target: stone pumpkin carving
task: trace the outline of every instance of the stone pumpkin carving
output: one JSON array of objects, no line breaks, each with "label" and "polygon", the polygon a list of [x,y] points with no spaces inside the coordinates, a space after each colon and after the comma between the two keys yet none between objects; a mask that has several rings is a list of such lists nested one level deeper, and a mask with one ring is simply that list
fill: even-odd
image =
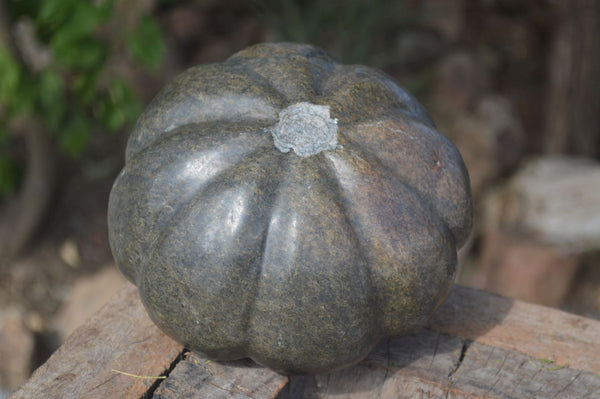
[{"label": "stone pumpkin carving", "polygon": [[282,372],[311,373],[328,371],[354,364],[366,356],[381,338],[405,334],[420,328],[445,297],[454,279],[457,251],[469,233],[472,220],[472,203],[467,171],[455,146],[438,132],[423,107],[387,75],[370,67],[340,64],[315,46],[288,43],[255,45],[236,54],[223,63],[193,67],[169,83],[142,114],[127,144],[126,165],[112,187],[108,209],[110,243],[119,269],[137,286],[150,317],[164,332],[191,349],[222,360],[250,357],[260,364]]}]

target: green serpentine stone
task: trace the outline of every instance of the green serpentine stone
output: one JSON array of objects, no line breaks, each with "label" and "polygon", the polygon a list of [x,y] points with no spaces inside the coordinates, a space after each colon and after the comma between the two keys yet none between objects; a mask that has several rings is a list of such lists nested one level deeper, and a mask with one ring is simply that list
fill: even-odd
[{"label": "green serpentine stone", "polygon": [[281,372],[313,373],[330,371],[359,362],[384,337],[406,334],[421,327],[445,297],[454,279],[457,252],[472,227],[472,202],[467,171],[455,146],[438,132],[423,107],[387,75],[370,67],[339,64],[319,48],[307,45],[284,43],[256,45],[236,54],[223,63],[191,67],[167,85],[142,114],[127,144],[126,165],[114,183],[109,202],[109,236],[113,254],[122,273],[137,286],[149,316],[164,332],[193,350],[223,361],[247,357]]}]

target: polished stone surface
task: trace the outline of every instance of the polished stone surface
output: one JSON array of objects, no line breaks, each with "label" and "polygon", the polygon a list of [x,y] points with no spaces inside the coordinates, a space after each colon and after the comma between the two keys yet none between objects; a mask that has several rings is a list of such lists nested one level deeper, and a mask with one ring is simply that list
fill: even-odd
[{"label": "polished stone surface", "polygon": [[[454,278],[457,248],[465,241],[472,224],[472,204],[468,175],[456,147],[438,131],[422,106],[392,79],[380,71],[364,66],[342,65],[314,46],[287,43],[255,45],[234,55],[224,63],[193,67],[169,83],[142,114],[128,142],[125,167],[115,182],[109,201],[109,233],[112,250],[121,272],[138,287],[149,316],[166,333],[191,349],[222,360],[247,357],[279,371],[307,373],[324,372],[353,364],[365,357],[382,337],[405,334],[421,327],[447,294]],[[336,144],[307,157],[276,148],[272,132],[283,110],[302,102],[323,107],[337,123]]]}]

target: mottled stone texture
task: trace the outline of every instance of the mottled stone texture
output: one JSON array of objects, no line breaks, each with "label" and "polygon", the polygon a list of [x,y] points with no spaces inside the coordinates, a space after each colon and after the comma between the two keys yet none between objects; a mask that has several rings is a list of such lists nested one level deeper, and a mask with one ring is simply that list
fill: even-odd
[{"label": "mottled stone texture", "polygon": [[[258,44],[234,55],[224,63],[192,67],[166,86],[141,116],[128,142],[126,165],[114,184],[109,201],[109,233],[113,253],[123,274],[137,285],[150,317],[162,330],[189,348],[220,360],[249,357],[261,364],[283,372],[307,373],[324,372],[353,364],[365,357],[382,337],[405,334],[423,325],[435,308],[442,302],[452,283],[456,264],[456,251],[471,230],[472,206],[468,175],[457,149],[438,131],[422,106],[386,74],[366,66],[342,65],[317,48],[304,44]],[[337,147],[301,158],[293,151],[283,153],[275,147],[271,132],[283,109],[302,102],[329,107],[331,118],[337,119]]]}]

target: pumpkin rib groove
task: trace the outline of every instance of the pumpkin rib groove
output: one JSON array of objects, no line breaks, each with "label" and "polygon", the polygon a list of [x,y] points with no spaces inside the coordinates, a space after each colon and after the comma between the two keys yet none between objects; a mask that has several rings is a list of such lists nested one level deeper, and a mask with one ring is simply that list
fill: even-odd
[{"label": "pumpkin rib groove", "polygon": [[[410,326],[404,327],[397,326],[393,319],[395,307],[393,303],[415,297],[413,292],[400,292],[398,287],[391,292],[390,280],[385,277],[375,277],[375,270],[384,270],[384,274],[389,274],[390,270],[380,269],[378,258],[385,262],[392,269],[399,268],[395,273],[402,274],[401,270],[420,258],[435,260],[427,254],[432,249],[446,257],[445,251],[456,252],[452,242],[447,243],[444,238],[453,238],[443,219],[434,214],[430,215],[426,204],[421,203],[419,195],[401,182],[393,178],[393,174],[384,179],[381,174],[372,177],[366,176],[357,180],[353,178],[378,169],[370,163],[359,157],[351,150],[346,149],[343,153],[329,152],[326,156],[339,184],[345,203],[352,205],[347,207],[353,227],[360,232],[361,244],[372,254],[367,255],[375,285],[382,281],[388,284],[387,288],[379,286],[378,290],[383,296],[380,300],[384,310],[384,320],[381,324],[382,331],[387,334],[395,334],[409,332],[402,330],[398,331],[399,327],[411,330]],[[398,190],[404,200],[411,199],[409,203],[395,209],[403,202],[396,202],[391,209],[392,204],[379,205],[386,208],[386,212],[369,203],[369,199],[373,192],[377,192],[377,198],[384,195],[393,198],[391,193],[378,192],[379,182],[390,182],[390,188],[394,185],[399,185]],[[405,248],[415,239],[408,236],[404,229],[420,231],[421,236],[427,240],[412,248]],[[367,171],[353,171],[353,176],[344,176],[347,171],[342,168],[352,168],[352,160],[362,160],[357,164],[369,165]],[[406,269],[415,276],[427,269],[436,270],[437,262],[429,262],[414,269]],[[380,219],[374,224],[366,217],[373,212],[377,213],[381,212],[390,213],[386,219]],[[392,219],[411,223],[407,226],[400,225],[393,228],[390,224]],[[371,250],[383,245],[400,246],[400,248]],[[441,248],[432,237],[432,232],[437,237],[445,243]],[[384,229],[373,232],[373,238],[365,228]],[[423,308],[415,311],[414,321],[423,321],[416,317],[419,312],[423,312]],[[418,209],[419,215],[428,216],[422,220],[412,212]],[[361,209],[370,207],[370,211],[356,213],[356,209]],[[393,241],[387,238],[390,234],[399,234]],[[406,307],[400,306],[403,312],[410,311]],[[421,226],[428,220],[432,225]],[[446,243],[453,248],[445,247]]]},{"label": "pumpkin rib groove", "polygon": [[[244,342],[243,344],[232,359],[236,359],[247,356],[248,340],[248,331],[254,312],[254,305],[259,287],[262,271],[262,262],[265,233],[259,235],[263,237],[257,245],[257,251],[258,255],[254,262],[250,266],[254,268],[253,279],[250,285],[253,291],[247,295],[248,300],[244,304],[243,316],[239,327],[244,337]],[[260,200],[263,207],[268,210],[263,214],[258,223],[263,228],[257,228],[257,223],[251,222],[255,229],[261,231],[267,231],[268,225],[271,215],[272,204],[275,202],[275,196],[261,196]],[[252,163],[253,158],[266,158],[279,160],[274,162],[281,165],[281,158],[269,149],[262,147],[257,151],[247,156],[245,160],[244,164]],[[248,172],[244,170],[243,165],[239,164],[229,169],[222,175],[217,178],[223,181],[230,181],[232,177],[242,175],[247,176]],[[264,178],[263,174],[262,184],[257,184],[254,193],[261,190],[259,186],[271,186],[272,182],[276,182],[280,180],[274,177]],[[268,164],[274,167],[267,171],[267,174],[279,175],[279,168],[275,166],[272,162],[265,162],[258,159],[255,163],[259,165]],[[213,184],[220,184],[216,180]],[[261,172],[257,172],[258,177]],[[267,180],[269,184],[265,183]]]},{"label": "pumpkin rib groove", "polygon": [[[370,302],[364,276],[367,268],[356,258],[357,250],[352,240],[353,234],[343,215],[343,209],[336,203],[334,208],[325,210],[333,195],[330,185],[321,177],[321,170],[317,165],[319,157],[302,158],[286,153],[282,182],[278,191],[264,252],[263,265],[263,275],[260,281],[253,323],[249,332],[251,357],[258,362],[278,369],[294,367],[285,363],[286,359],[295,359],[297,371],[307,371],[306,357],[314,354],[305,351],[305,345],[292,344],[297,339],[324,348],[324,362],[330,367],[332,348],[338,348],[339,353],[351,353],[350,347],[344,348],[345,342],[354,342],[362,347],[369,346],[372,326]],[[341,323],[341,319],[346,318],[347,340],[339,339],[346,333],[334,327]],[[313,302],[317,297],[322,306],[316,306]],[[340,297],[345,299],[346,304],[336,301]],[[325,214],[331,217],[327,223],[324,218]],[[265,344],[274,340],[275,346]],[[290,242],[296,243],[293,247],[288,247]],[[308,334],[298,333],[309,330]],[[339,281],[340,276],[347,277]],[[309,206],[314,203],[315,209]]]},{"label": "pumpkin rib groove", "polygon": [[[358,249],[366,263],[372,265],[372,256],[368,254],[367,248],[369,244],[365,242],[364,237],[366,233],[363,231],[363,227],[350,217],[354,212],[350,206],[350,203],[346,194],[340,178],[334,166],[332,165],[331,154],[327,154],[323,157],[327,159],[327,167],[330,175],[335,176],[332,180],[336,182],[336,192],[345,211],[344,216],[357,238]],[[371,289],[377,297],[377,302],[379,306],[382,302],[381,295],[378,295],[378,291],[376,288],[376,280],[373,275],[373,270],[369,267],[368,270],[369,281]],[[378,335],[382,333],[381,327],[383,324],[382,316],[384,316],[382,307],[378,306],[379,310],[377,313],[377,331],[373,334]],[[343,148],[347,152],[349,148]]]},{"label": "pumpkin rib groove", "polygon": [[[340,207],[340,214],[350,233],[349,240],[357,250],[360,261],[355,261],[355,268],[363,272],[355,274],[361,274],[361,287],[365,287],[366,293],[361,293],[366,299],[370,309],[376,308],[379,301],[375,292],[371,270],[368,266],[368,259],[356,229],[349,216],[349,210],[347,204],[344,200],[338,181],[327,166],[327,162],[325,157],[319,157],[314,159],[320,172],[321,176],[325,176],[325,180],[331,185],[335,187],[328,190],[335,199],[339,201]],[[370,318],[369,325],[374,326],[381,326],[380,313],[376,311],[369,313],[368,317]],[[370,329],[370,336],[379,336],[381,332],[378,327]],[[345,329],[344,335],[348,333],[349,329]]]},{"label": "pumpkin rib groove", "polygon": [[367,159],[369,163],[378,165],[375,167],[385,172],[385,174],[391,176],[400,183],[408,190],[412,191],[419,199],[421,203],[426,205],[428,211],[435,213],[438,218],[444,223],[447,224],[445,219],[427,198],[427,193],[423,192],[420,188],[416,186],[405,177],[407,176],[400,175],[392,168],[388,162],[386,162],[373,151],[365,147],[359,142],[341,133],[337,133],[343,136],[347,143],[351,144],[354,148],[353,151],[361,153],[363,158]]},{"label": "pumpkin rib groove", "polygon": [[[267,219],[267,226],[261,244],[259,267],[260,273],[257,279],[255,289],[255,293],[249,306],[248,316],[246,320],[246,336],[247,344],[245,352],[245,355],[256,361],[259,355],[254,349],[257,345],[252,334],[254,327],[254,320],[256,320],[257,310],[257,301],[258,295],[261,291],[261,287],[262,275],[265,269],[264,265],[267,252],[266,251],[267,246],[272,235],[271,227],[273,216],[276,211],[281,195],[280,188],[284,179],[280,179],[273,191],[272,204],[269,208],[269,216]],[[285,157],[279,157],[278,167],[285,163],[283,161]]]},{"label": "pumpkin rib groove", "polygon": [[[272,120],[258,120],[249,128],[246,126],[251,122],[245,122],[237,121],[223,124],[221,121],[209,121],[194,123],[183,124],[162,133],[146,146],[136,151],[127,162],[127,164],[136,162],[135,159],[143,153],[148,151],[152,151],[152,147],[157,147],[168,146],[170,140],[177,140],[174,136],[183,135],[183,134],[200,139],[204,137],[210,138],[215,140],[223,136],[244,134],[260,133],[264,127],[271,126]],[[220,128],[219,135],[215,135],[214,128]],[[236,137],[230,137],[228,141],[234,141]],[[244,126],[246,130],[238,130]],[[209,152],[205,148],[203,151]]]},{"label": "pumpkin rib groove", "polygon": [[[399,146],[405,147],[405,143],[414,144],[414,150],[404,150],[408,159],[411,152],[423,153],[423,146],[430,151],[435,159],[431,165],[425,162],[421,165],[404,165],[412,168],[398,168],[397,156],[390,155],[390,148],[394,148],[394,143],[390,143],[386,146],[371,148],[368,137],[366,142],[359,132],[360,127],[371,128],[383,126],[382,121],[376,122],[363,122],[352,126],[342,134],[347,141],[362,149],[364,153],[372,155],[372,160],[377,161],[380,166],[419,194],[424,202],[428,203],[431,211],[436,213],[449,227],[457,242],[457,246],[461,246],[466,236],[465,232],[470,231],[472,221],[466,209],[472,208],[468,173],[462,164],[456,161],[460,157],[460,153],[446,137],[438,133],[429,135],[421,134],[418,139],[409,134],[405,126],[399,126],[384,128],[395,133],[402,132],[402,137],[408,137],[408,140],[400,141]],[[442,195],[433,191],[433,187],[447,181],[450,175],[455,179],[450,181],[450,186],[445,187]],[[440,162],[440,155],[443,160],[440,166],[456,173],[441,173],[436,162]],[[422,172],[418,178],[414,178],[414,169],[427,172]],[[383,136],[379,140],[389,142],[390,138]],[[383,120],[391,124],[396,123],[394,119]],[[434,129],[426,125],[423,125],[425,130]],[[415,162],[423,162],[422,158],[416,158]],[[410,122],[409,126],[416,126]],[[353,131],[357,133],[346,134]]]},{"label": "pumpkin rib groove", "polygon": [[467,171],[456,147],[436,129],[429,115],[413,96],[383,72],[373,68],[341,64],[315,46],[287,43],[257,45],[232,55],[226,62],[189,68],[165,86],[141,115],[127,143],[125,167],[114,183],[109,200],[109,238],[118,268],[137,285],[148,314],[164,332],[191,349],[219,361],[249,357],[258,363],[284,373],[328,372],[354,364],[366,357],[381,338],[409,333],[422,326],[447,294],[455,275],[458,249],[472,225],[472,203]]},{"label": "pumpkin rib groove", "polygon": [[[319,166],[321,172],[329,177],[328,181],[333,182],[336,188],[333,192],[335,196],[339,201],[343,210],[342,214],[352,233],[352,241],[355,242],[363,264],[369,264],[364,244],[360,239],[357,227],[353,222],[349,216],[350,212],[347,201],[345,201],[342,188],[341,188],[338,180],[326,161],[326,157],[322,157]],[[364,286],[368,287],[369,292],[367,294],[370,303],[375,304],[379,303],[379,297],[375,302],[376,293],[373,287],[375,287],[371,269],[368,267],[364,270],[366,280],[362,282]],[[373,312],[373,317],[375,317],[375,322],[372,324],[380,327],[381,323],[379,312]],[[374,335],[380,334],[380,331],[375,331]]]},{"label": "pumpkin rib groove", "polygon": [[[135,208],[129,213],[146,212],[153,217],[148,218],[152,224],[139,230],[147,239],[143,242],[138,239],[136,245],[140,245],[139,252],[140,258],[139,262],[142,266],[147,259],[147,252],[143,249],[152,248],[158,238],[151,231],[162,230],[161,226],[168,226],[176,218],[182,204],[189,204],[189,202],[205,184],[207,180],[213,179],[236,165],[244,162],[245,158],[254,153],[258,152],[268,144],[268,140],[264,142],[257,140],[247,140],[249,145],[244,147],[242,152],[236,157],[233,149],[238,144],[240,132],[228,132],[216,137],[201,135],[215,142],[226,137],[226,141],[215,143],[199,152],[190,160],[188,153],[195,151],[184,144],[186,139],[183,135],[188,135],[187,131],[182,128],[172,134],[164,138],[154,145],[150,146],[138,153],[130,161],[126,169],[128,172],[127,177],[130,181],[133,176],[149,176],[144,180],[135,181],[140,188],[137,200],[133,200]],[[187,163],[192,163],[201,154],[215,154],[215,147],[223,147],[219,152],[229,154],[227,157],[220,157],[222,161],[228,162],[228,166],[222,166],[217,174],[205,172],[199,175],[196,171],[203,170],[200,165],[194,165],[195,174],[182,181],[170,190],[167,198],[173,197],[168,201],[168,205],[172,212],[166,215],[159,215],[150,211],[148,197],[154,193],[153,188],[155,179],[160,185],[159,189],[164,191],[162,185],[163,180],[158,176],[167,176],[172,169],[177,167],[176,161],[181,158],[185,159]],[[148,162],[158,158],[157,154],[164,158],[166,152],[174,157],[171,162],[160,162],[152,169],[148,171]],[[174,142],[183,141],[181,151],[173,151]],[[185,195],[181,195],[181,189],[176,188],[185,185]],[[195,184],[189,185],[190,178],[195,180]],[[257,137],[261,137],[263,132],[255,132]],[[143,202],[145,209],[138,211]],[[201,176],[203,181],[198,182],[196,178]],[[157,193],[153,196],[163,197],[165,196]],[[176,183],[172,180],[168,180],[169,184]],[[251,145],[255,146],[253,151]],[[142,199],[139,195],[143,195]]]},{"label": "pumpkin rib groove", "polygon": [[[277,58],[268,59],[259,59],[264,63],[256,62],[257,65],[247,63],[243,64],[244,67],[269,83],[271,87],[283,96],[288,101],[288,105],[299,102],[307,101],[313,103],[318,103],[318,99],[323,95],[322,90],[326,81],[337,71],[339,64],[333,64],[330,70],[324,68],[328,65],[322,65],[322,59],[317,59],[317,62],[312,58],[302,55],[288,54],[285,56],[281,56]],[[283,79],[285,82],[277,82],[274,75],[270,76],[260,71],[266,67],[273,67],[280,68],[289,64],[294,65],[294,63],[301,60],[307,63],[301,70],[310,78],[310,90],[304,87],[299,90],[300,94],[295,91],[291,92],[290,88],[283,87],[282,84],[286,83],[290,84],[291,79]],[[299,79],[299,76],[294,74],[293,79]],[[300,89],[296,85],[293,89]]]},{"label": "pumpkin rib groove", "polygon": [[[269,210],[264,220],[267,226],[263,228],[264,233],[260,244],[259,258],[257,262],[258,270],[254,284],[254,295],[251,296],[251,300],[247,307],[246,317],[244,323],[244,327],[246,335],[246,344],[244,350],[244,356],[253,358],[251,337],[250,333],[256,311],[256,302],[259,291],[260,293],[261,278],[264,268],[265,249],[270,235],[269,226],[276,208],[276,205],[279,200],[279,187],[283,179],[279,179],[274,190],[274,195],[271,196],[270,201],[270,206],[266,207]],[[280,156],[272,157],[277,160],[275,167],[275,169],[280,170],[285,158]]]},{"label": "pumpkin rib groove", "polygon": [[[261,244],[261,256],[259,266],[261,273],[257,281],[256,287],[256,291],[249,309],[250,309],[247,327],[247,339],[248,345],[246,350],[249,357],[260,364],[262,364],[261,353],[263,351],[256,339],[260,339],[260,334],[255,333],[256,328],[255,326],[256,320],[263,320],[259,318],[258,300],[259,295],[262,291],[264,286],[262,276],[266,269],[265,264],[270,259],[266,259],[269,255],[268,249],[276,234],[273,227],[274,216],[279,210],[282,199],[282,187],[285,181],[285,177],[282,177],[273,189],[274,193],[272,200],[272,206],[268,207],[270,208],[269,217],[267,221],[268,225]],[[287,159],[285,155],[279,157],[280,161],[279,166],[283,166],[282,176],[286,175],[286,171],[290,168],[289,163],[284,161]]]},{"label": "pumpkin rib groove", "polygon": [[[168,130],[157,133],[153,140],[146,143],[141,147],[134,149],[129,148],[134,144],[127,143],[126,166],[141,153],[152,147],[161,145],[162,141],[167,141],[173,136],[180,134],[184,130],[193,130],[190,134],[198,137],[209,136],[217,137],[224,134],[233,134],[250,133],[254,130],[259,133],[265,128],[270,126],[274,123],[272,119],[258,119],[249,121],[234,121],[226,122],[210,120],[211,121],[192,122],[178,125]],[[215,135],[214,128],[220,129],[219,135]],[[243,127],[245,130],[238,130]]]},{"label": "pumpkin rib groove", "polygon": [[378,169],[385,171],[385,174],[391,176],[399,183],[414,194],[419,200],[421,206],[425,206],[427,210],[432,213],[443,223],[447,226],[448,224],[447,220],[432,203],[428,198],[427,200],[428,194],[412,182],[404,175],[399,174],[390,164],[384,160],[373,151],[367,148],[359,142],[352,139],[344,135],[344,138],[356,148],[355,151],[359,150],[371,164],[376,164]]},{"label": "pumpkin rib groove", "polygon": [[[252,299],[256,297],[256,292],[260,278],[260,255],[249,262],[244,254],[224,251],[225,261],[231,261],[230,267],[210,266],[205,262],[215,256],[200,249],[193,249],[185,250],[194,256],[187,268],[193,269],[206,267],[212,270],[231,270],[234,263],[237,264],[235,274],[232,281],[243,281],[245,287],[244,291],[247,301],[237,304],[236,314],[226,313],[226,320],[230,320],[234,325],[222,325],[218,328],[226,333],[227,337],[218,337],[216,332],[204,333],[206,341],[210,342],[229,339],[226,345],[229,349],[224,352],[213,348],[198,348],[192,343],[191,349],[207,352],[212,356],[225,360],[238,359],[246,353],[247,339],[246,327],[251,316]],[[168,251],[172,251],[170,242],[179,240],[173,238],[183,225],[192,224],[190,228],[195,230],[198,225],[198,215],[203,215],[207,213],[198,213],[198,204],[203,203],[215,203],[222,201],[223,194],[241,192],[237,188],[239,183],[245,184],[250,190],[246,194],[260,190],[260,186],[268,186],[271,181],[277,181],[276,177],[263,177],[262,183],[252,184],[247,184],[242,180],[237,180],[228,188],[221,187],[223,183],[233,181],[232,176],[240,176],[239,169],[243,164],[236,164],[214,179],[200,191],[195,194],[178,213],[177,220],[171,221],[170,226],[164,230],[155,244],[155,248],[164,248]],[[182,271],[181,263],[176,263],[179,267],[166,267],[167,271],[173,276],[172,281],[176,283],[174,288],[171,282],[172,289],[177,289],[182,292],[179,296],[193,300],[202,297],[204,301],[209,301],[205,294],[201,295],[191,287],[199,282],[197,278],[183,277],[173,271],[175,269]],[[248,157],[256,156],[259,158],[272,157],[272,151],[259,151]],[[242,228],[246,230],[251,230],[255,227],[254,222],[246,219]],[[204,308],[203,303],[207,303],[206,312],[213,312],[207,302],[200,302],[199,308]],[[205,231],[210,231],[213,224],[209,221]],[[195,242],[187,242],[187,247],[195,247]],[[201,320],[206,318],[189,316],[190,319]],[[262,219],[263,222],[269,220],[268,212]],[[260,243],[253,253],[260,253]],[[160,254],[154,253],[157,259],[165,258]],[[244,233],[232,237],[246,237]],[[185,339],[173,333],[178,340]],[[198,330],[193,336],[203,333]],[[224,288],[230,283],[226,279]],[[204,286],[211,283],[205,280]],[[223,297],[216,294],[215,299]],[[260,159],[255,163],[263,164]],[[208,256],[207,260],[203,260],[204,255]],[[162,299],[163,304],[168,299]],[[193,312],[193,306],[188,310]],[[277,174],[276,169],[271,172]],[[198,275],[205,275],[203,271]],[[265,197],[260,199],[265,202]],[[145,272],[144,274],[156,274]],[[174,320],[170,324],[176,324]]]},{"label": "pumpkin rib groove", "polygon": [[[386,115],[401,113],[414,119],[421,119],[435,129],[434,124],[424,108],[417,103],[416,99],[403,88],[394,82],[385,74],[373,68],[358,65],[341,65],[338,70],[323,82],[321,100],[323,104],[330,103],[334,109],[334,105],[341,108],[347,120],[354,123],[366,121],[370,119],[376,120]],[[360,104],[371,101],[374,105],[368,109],[368,113],[363,112],[361,108],[355,106],[354,102]],[[352,119],[348,119],[349,115],[355,115]],[[377,93],[377,96],[372,96],[372,93]]]},{"label": "pumpkin rib groove", "polygon": [[[270,85],[262,86],[253,81],[242,66],[228,65],[220,70],[216,64],[207,67],[213,68],[206,71],[202,68],[193,68],[183,73],[183,77],[177,78],[165,87],[149,105],[140,118],[128,141],[126,153],[126,162],[132,154],[153,142],[158,137],[169,131],[183,125],[215,121],[224,121],[237,122],[259,120],[267,120],[276,121],[278,111],[284,107],[287,101],[277,90],[273,90]],[[212,82],[214,77],[213,75],[224,75],[235,81],[242,81],[241,87],[236,87],[230,82],[231,87],[219,87]],[[186,88],[182,91],[175,89],[179,86]],[[198,86],[198,82],[203,82],[203,86]]]},{"label": "pumpkin rib groove", "polygon": [[[320,96],[324,81],[341,67],[340,63],[323,50],[312,46],[296,43],[285,43],[285,47],[268,44],[264,44],[252,46],[231,56],[226,62],[243,65],[255,71],[266,79],[272,82],[277,90],[292,102],[305,101],[294,96],[290,97],[285,88],[279,87],[275,82],[270,80],[268,75],[282,74],[283,80],[287,83],[294,80],[302,80],[293,68],[300,64],[307,63],[301,68],[310,78],[314,96],[307,100],[312,100]],[[264,69],[264,74],[259,72]],[[283,74],[281,69],[286,70]],[[268,53],[263,51],[269,49]]]},{"label": "pumpkin rib groove", "polygon": [[277,109],[280,111],[291,104],[293,101],[286,96],[276,85],[265,76],[259,73],[248,66],[244,64],[240,65],[247,74],[252,77],[256,79],[260,82],[264,84],[265,87],[269,87],[272,91],[276,92],[286,102],[282,106]]},{"label": "pumpkin rib groove", "polygon": [[[191,194],[181,206],[176,209],[169,220],[169,222],[176,222],[181,219],[188,216],[185,212],[191,212],[197,206],[197,202],[200,202],[200,198],[205,191],[211,190],[212,187],[219,184],[221,179],[226,179],[233,174],[236,167],[243,164],[250,158],[264,150],[264,146],[262,145],[242,155],[233,163],[222,169],[219,173],[210,176],[209,182],[201,185]],[[186,210],[186,206],[191,209]],[[165,229],[162,233],[166,233]]]},{"label": "pumpkin rib groove", "polygon": [[[349,204],[349,202],[340,178],[332,164],[331,156],[326,154],[323,158],[327,159],[327,166],[323,168],[326,169],[336,184],[336,195],[340,198],[340,202],[345,211],[344,216],[355,235],[358,249],[362,257],[366,263],[372,265],[372,256],[368,254],[368,248],[370,244],[366,243],[364,239],[365,233],[360,225],[349,216],[353,214],[353,211]],[[384,324],[383,311],[380,305],[384,302],[378,293],[378,289],[376,289],[376,280],[373,274],[372,268],[368,268],[367,272],[369,280],[369,286],[374,297],[377,297],[377,302],[379,311],[375,312],[377,316],[377,331],[374,332],[374,335],[386,335],[382,328]],[[352,147],[356,147],[349,152],[363,152],[363,150],[352,143],[349,140],[342,145],[346,146],[349,142]],[[346,153],[349,148],[345,148]],[[343,136],[343,133],[338,133]]]},{"label": "pumpkin rib groove", "polygon": [[[237,106],[252,104],[257,106],[257,108],[266,108],[267,105],[271,107],[273,112],[277,112],[286,104],[270,103],[273,97],[268,95],[262,96],[238,96],[240,93],[232,93],[232,95],[227,97],[231,103]],[[229,122],[234,123],[255,121],[256,120],[275,120],[275,113],[270,117],[265,117],[265,115],[260,115],[256,117],[251,116],[252,112],[245,111],[247,112],[244,114],[240,114],[232,113],[215,116],[214,118],[201,120],[193,120],[187,123],[196,124],[206,122],[213,122],[217,121],[226,123]],[[215,106],[208,105],[201,99],[188,94],[187,97],[193,102],[197,104],[199,109],[212,108]],[[265,84],[264,86],[256,85],[259,87],[274,89],[269,85]],[[275,90],[271,90],[273,94],[280,94]],[[174,127],[170,127],[167,131],[172,130]],[[250,109],[251,111],[256,112],[255,110]],[[175,124],[175,128],[179,126]],[[284,100],[282,97],[280,100]]]},{"label": "pumpkin rib groove", "polygon": [[[280,92],[276,91],[265,79],[264,85],[256,85],[257,88],[267,88],[270,93],[261,93],[265,96],[246,96],[241,93],[232,93],[228,96],[223,95],[214,97],[224,100],[226,98],[233,104],[238,107],[251,105],[259,109],[263,109],[269,106],[276,112],[285,106],[284,97],[278,99],[281,103],[272,102],[276,95],[280,96]],[[192,120],[185,124],[196,124],[206,122],[238,122],[260,120],[274,120],[276,116],[265,117],[265,112],[260,113],[257,117],[252,116],[252,113],[256,113],[257,111],[249,107],[244,114],[228,113],[218,114],[210,119]],[[212,99],[200,98],[196,97],[189,93],[185,96],[191,102],[197,104],[199,109],[214,109],[215,105],[205,103]],[[181,125],[175,125],[162,131],[166,132]],[[244,69],[245,73],[251,72]]]}]

